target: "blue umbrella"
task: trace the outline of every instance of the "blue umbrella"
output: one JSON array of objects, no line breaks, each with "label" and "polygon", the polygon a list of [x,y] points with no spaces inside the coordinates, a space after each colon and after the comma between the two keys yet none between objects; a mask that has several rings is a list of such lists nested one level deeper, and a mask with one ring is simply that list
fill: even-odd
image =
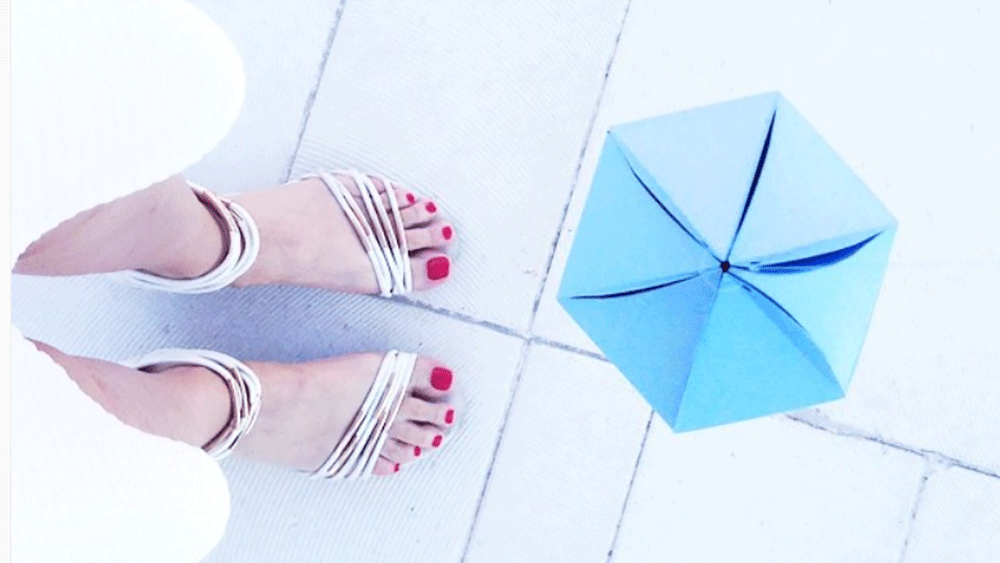
[{"label": "blue umbrella", "polygon": [[843,397],[849,385],[875,305],[896,230],[896,221],[864,184],[780,94],[770,93],[611,127],[607,136],[561,283],[558,301],[675,431],[693,430],[801,408]]}]

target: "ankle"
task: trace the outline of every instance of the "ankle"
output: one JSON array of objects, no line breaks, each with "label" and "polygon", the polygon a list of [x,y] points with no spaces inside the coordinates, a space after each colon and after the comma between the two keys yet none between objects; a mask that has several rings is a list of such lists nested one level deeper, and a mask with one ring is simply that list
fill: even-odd
[{"label": "ankle", "polygon": [[159,276],[177,279],[187,279],[199,277],[219,264],[225,255],[222,228],[212,214],[182,178],[174,177],[177,181],[161,184],[157,198],[157,213],[148,255],[148,265],[142,269]]},{"label": "ankle", "polygon": [[225,428],[231,416],[231,399],[225,383],[214,373],[204,367],[183,365],[168,369],[154,377],[169,378],[172,389],[176,390],[169,399],[175,406],[173,420],[170,424],[173,433],[171,437],[200,448],[209,442]]}]

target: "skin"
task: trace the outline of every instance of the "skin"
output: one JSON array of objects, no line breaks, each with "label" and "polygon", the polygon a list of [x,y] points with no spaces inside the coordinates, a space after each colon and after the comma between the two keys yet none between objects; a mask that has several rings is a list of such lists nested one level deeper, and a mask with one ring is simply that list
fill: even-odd
[{"label": "skin", "polygon": [[[222,258],[223,239],[217,223],[180,176],[173,176],[146,189],[80,213],[36,240],[18,259],[12,272],[27,275],[75,275],[137,269],[176,279],[194,278],[216,266]],[[296,364],[245,362],[261,378],[262,408],[257,423],[234,450],[234,455],[303,470],[318,468],[342,436],[365,396],[381,361],[382,354],[365,353]],[[377,284],[368,259],[342,211],[320,180],[311,179],[231,197],[252,215],[261,233],[261,251],[252,268],[232,284],[238,286],[273,284],[301,285],[357,293],[377,293]],[[184,365],[152,375],[105,361],[68,355],[42,341],[34,344],[60,364],[85,393],[125,423],[152,434],[168,437],[199,447],[211,440],[229,421],[230,398],[220,378],[205,368]],[[391,474],[442,445],[458,414],[450,401],[451,373],[441,361],[420,357],[412,382],[374,471],[378,476]],[[445,251],[454,240],[454,227],[441,218],[437,205],[395,185],[410,251],[415,290],[431,289],[448,278],[431,279],[428,262],[447,258]],[[341,177],[348,187],[357,191],[352,179]],[[376,182],[383,193],[388,187]]]}]

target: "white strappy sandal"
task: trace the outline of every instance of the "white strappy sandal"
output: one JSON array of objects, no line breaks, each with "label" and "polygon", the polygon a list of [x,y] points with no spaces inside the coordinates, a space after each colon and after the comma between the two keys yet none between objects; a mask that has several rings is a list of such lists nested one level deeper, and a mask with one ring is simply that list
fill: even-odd
[{"label": "white strappy sandal", "polygon": [[[409,388],[417,358],[416,354],[391,351],[385,355],[374,380],[360,408],[341,439],[323,464],[311,473],[313,479],[324,478],[338,480],[366,478],[371,475],[392,425]],[[250,432],[259,414],[261,402],[261,386],[258,376],[245,364],[225,354],[206,350],[169,348],[155,351],[124,365],[151,373],[182,365],[202,366],[217,374],[226,384],[230,394],[231,412],[229,421],[219,434],[203,446],[204,450],[218,460],[228,457],[242,437]]]},{"label": "white strappy sandal", "polygon": [[[325,172],[304,176],[299,179],[320,178],[347,216],[372,264],[381,295],[385,297],[410,293],[413,289],[413,274],[399,204],[395,194],[396,183],[384,177],[361,173],[353,170],[337,171],[352,177],[360,190],[361,207],[350,190],[333,175]],[[257,257],[260,246],[260,235],[254,220],[246,210],[228,198],[214,194],[205,188],[189,182],[190,187],[213,215],[223,230],[227,254],[220,264],[204,275],[191,279],[171,279],[136,270],[112,273],[117,279],[139,287],[177,293],[195,294],[213,292],[228,286],[250,269]],[[380,180],[386,188],[385,194],[390,206],[387,212],[374,178]]]}]

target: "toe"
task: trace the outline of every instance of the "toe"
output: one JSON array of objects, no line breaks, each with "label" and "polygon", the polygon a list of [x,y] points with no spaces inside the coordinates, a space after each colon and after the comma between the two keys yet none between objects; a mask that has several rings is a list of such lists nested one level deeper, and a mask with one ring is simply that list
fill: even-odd
[{"label": "toe", "polygon": [[410,463],[421,457],[424,453],[425,449],[419,446],[393,439],[389,439],[385,443],[381,452],[381,457],[394,462],[402,464]]},{"label": "toe", "polygon": [[418,397],[406,397],[402,404],[398,416],[405,420],[426,424],[432,424],[442,428],[446,428],[454,423],[455,414],[455,410],[452,405],[445,403],[437,403],[426,401]]},{"label": "toe", "polygon": [[373,469],[372,474],[382,476],[391,475],[398,472],[401,467],[400,463],[388,460],[380,456]]},{"label": "toe", "polygon": [[[393,181],[372,175],[365,176],[374,184],[381,195],[381,201],[384,208],[388,209],[392,206],[386,189],[391,188],[395,197],[396,202],[400,209],[404,227],[409,227],[413,225],[427,223],[438,213],[435,203],[422,200],[417,194]],[[356,197],[360,198],[360,190],[353,176],[341,173],[337,173],[333,175]]]},{"label": "toe", "polygon": [[433,201],[416,198],[416,201],[405,209],[401,209],[401,217],[405,228],[409,228],[415,226],[427,224],[440,214],[437,206]]},{"label": "toe", "polygon": [[445,282],[450,275],[451,261],[447,255],[439,251],[433,250],[426,250],[411,253],[411,265],[415,290],[426,290],[437,286]]},{"label": "toe", "polygon": [[388,194],[388,189],[391,188],[396,202],[400,209],[405,209],[417,203],[419,199],[415,193],[406,189],[397,183],[377,176],[368,176],[376,186],[381,196],[383,206],[388,209],[392,206]]},{"label": "toe", "polygon": [[454,236],[454,229],[452,225],[443,221],[435,221],[425,227],[418,227],[406,229],[405,233],[408,247],[411,251],[422,250],[428,248],[439,248],[448,245]]},{"label": "toe", "polygon": [[433,426],[422,426],[410,421],[396,421],[390,429],[389,437],[404,443],[421,447],[421,453],[432,448],[439,447],[443,440],[443,433],[437,428]]},{"label": "toe", "polygon": [[[418,199],[416,195],[412,192],[402,188],[396,187],[394,190],[397,202],[401,210],[406,209],[417,203]],[[384,198],[384,203],[388,208],[389,204],[387,198]]]},{"label": "toe", "polygon": [[[454,375],[452,371],[441,363],[427,357],[419,357],[416,363],[411,380],[411,396],[404,400],[404,406],[411,398],[431,403],[440,403],[443,407],[454,384]],[[401,416],[401,420],[415,420],[415,417]],[[409,404],[413,405],[412,400]]]}]

